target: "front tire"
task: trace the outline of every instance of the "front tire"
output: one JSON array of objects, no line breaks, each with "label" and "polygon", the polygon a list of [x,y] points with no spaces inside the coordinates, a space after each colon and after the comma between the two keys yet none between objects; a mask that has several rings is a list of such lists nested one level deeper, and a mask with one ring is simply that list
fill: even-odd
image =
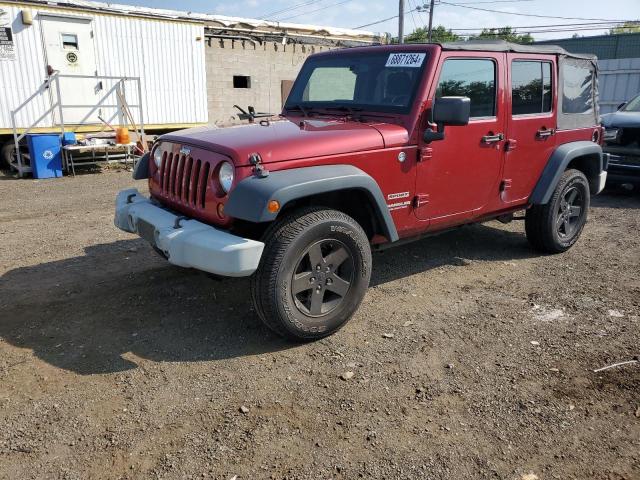
[{"label": "front tire", "polygon": [[354,219],[339,211],[319,208],[307,208],[295,212],[273,224],[265,234],[265,247],[258,269],[251,280],[251,292],[254,306],[260,318],[267,326],[280,335],[294,340],[314,340],[327,336],[341,328],[354,314],[361,302],[369,285],[372,259],[368,236]]},{"label": "front tire", "polygon": [[549,202],[543,205],[534,205],[527,211],[525,219],[525,228],[527,239],[534,248],[546,253],[560,253],[569,249],[579,238],[586,223],[590,200],[590,191],[588,181],[584,174],[579,170],[571,169],[564,172]]}]

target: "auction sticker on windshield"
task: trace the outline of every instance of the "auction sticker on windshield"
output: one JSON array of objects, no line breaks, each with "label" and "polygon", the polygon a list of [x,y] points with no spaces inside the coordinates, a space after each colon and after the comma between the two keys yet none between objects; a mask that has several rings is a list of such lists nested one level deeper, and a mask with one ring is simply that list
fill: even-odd
[{"label": "auction sticker on windshield", "polygon": [[386,63],[385,67],[414,67],[416,68],[421,66],[426,55],[425,53],[394,53],[390,54]]}]

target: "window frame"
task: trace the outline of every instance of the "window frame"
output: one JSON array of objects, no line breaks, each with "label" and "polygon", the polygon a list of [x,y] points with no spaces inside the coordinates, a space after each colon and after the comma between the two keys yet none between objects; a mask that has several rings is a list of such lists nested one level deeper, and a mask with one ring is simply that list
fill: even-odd
[{"label": "window frame", "polygon": [[[554,62],[547,59],[529,58],[519,57],[517,58],[511,58],[509,65],[509,82],[510,114],[512,118],[543,117],[552,116],[555,114],[554,100],[555,92],[554,87],[555,83],[554,72]],[[550,111],[533,113],[515,114],[513,112],[513,62],[531,62],[546,63],[550,65],[550,77],[551,85],[550,89],[551,101],[551,107]]]},{"label": "window frame", "polygon": [[[415,85],[406,106],[398,106],[379,104],[334,103],[329,107],[342,107],[361,108],[363,112],[384,113],[406,116],[411,114],[421,96],[428,64],[432,61],[430,56],[433,55],[431,51],[417,50],[409,44],[404,45],[408,48],[400,53],[424,53],[426,54],[421,66],[415,69],[418,71]],[[310,67],[310,60],[313,56],[306,59],[298,74],[283,108],[285,110],[292,106],[292,94],[297,93],[299,88],[309,80],[311,73],[305,78],[306,69]],[[300,100],[295,103],[311,109],[316,108],[322,109],[328,106],[322,105],[322,101],[306,101]],[[373,52],[360,53],[359,55],[374,55],[378,54],[387,56],[393,53],[398,53],[394,51],[384,51],[383,53]],[[352,55],[348,48],[341,50],[345,56]]]},{"label": "window frame", "polygon": [[451,60],[455,61],[466,60],[484,60],[493,62],[494,72],[494,114],[487,116],[478,116],[476,117],[470,116],[469,121],[479,121],[497,119],[499,116],[499,104],[498,100],[499,86],[499,66],[496,58],[491,57],[471,56],[446,56],[441,62],[439,66],[438,78],[434,85],[433,96],[433,101],[437,100],[437,92],[446,62]]}]

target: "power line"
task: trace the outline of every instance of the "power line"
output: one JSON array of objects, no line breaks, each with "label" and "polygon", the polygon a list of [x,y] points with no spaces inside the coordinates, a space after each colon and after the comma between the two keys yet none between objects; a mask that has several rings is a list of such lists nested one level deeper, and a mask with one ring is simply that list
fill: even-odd
[{"label": "power line", "polygon": [[308,0],[283,9],[282,9],[270,12],[259,17],[257,18],[262,19],[266,19],[272,16],[274,16],[284,12],[286,12],[297,9],[304,6],[310,5],[314,3],[317,3],[317,0]]},{"label": "power line", "polygon": [[290,16],[279,19],[278,20],[278,21],[282,21],[294,18],[313,13],[330,8],[344,4],[345,4],[354,0],[342,0],[342,1],[331,4],[314,10],[305,11],[305,12]]},{"label": "power line", "polygon": [[[415,17],[413,13],[413,10],[410,10],[410,12],[413,24],[414,24],[414,30],[418,28],[418,25],[415,19]],[[409,8],[412,9],[414,8],[412,4],[412,0],[407,0],[408,2]],[[419,1],[421,0],[417,0],[415,1]]]},{"label": "power line", "polygon": [[584,20],[588,21],[592,20],[597,21],[623,21],[621,20],[594,18],[568,17],[557,16],[553,16],[530,14],[510,12],[505,11],[488,9],[479,7],[474,7],[463,4],[453,3],[440,0],[440,3],[446,5],[470,9],[475,10],[484,11],[494,13],[498,13],[508,15],[521,16],[543,18],[561,19],[572,20]]},{"label": "power line", "polygon": [[534,0],[490,0],[486,1],[482,1],[464,2],[463,5],[480,4],[484,4],[505,3],[514,3],[527,2],[536,1]]},{"label": "power line", "polygon": [[[611,22],[580,23],[553,24],[541,25],[516,26],[510,27],[513,29],[523,29],[540,28],[563,27],[570,27],[574,26],[578,27],[595,26],[593,27],[601,26],[602,28],[613,27],[622,25],[628,22],[615,21]],[[483,29],[491,30],[489,29],[498,30],[506,27],[491,27],[469,28],[453,28],[450,30],[459,31],[479,31]]]},{"label": "power line", "polygon": [[[355,27],[352,27],[352,29],[359,29],[375,25],[398,18],[399,16],[400,15],[395,15],[390,17],[380,20],[367,24]],[[418,10],[416,7],[415,9],[405,12],[405,16],[410,13]]]}]

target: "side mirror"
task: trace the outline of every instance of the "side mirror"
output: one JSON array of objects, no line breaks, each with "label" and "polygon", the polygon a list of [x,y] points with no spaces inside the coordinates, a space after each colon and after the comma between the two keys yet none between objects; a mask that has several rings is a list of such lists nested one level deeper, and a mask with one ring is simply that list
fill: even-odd
[{"label": "side mirror", "polygon": [[626,104],[626,102],[624,102],[622,103],[617,106],[617,110],[621,110]]},{"label": "side mirror", "polygon": [[461,126],[469,124],[470,112],[470,98],[466,97],[440,97],[435,100],[432,110],[432,120],[437,126],[436,132],[428,128],[424,133],[423,137],[424,141],[428,143],[435,140],[440,140],[444,139],[444,128],[446,125],[455,126]]}]

